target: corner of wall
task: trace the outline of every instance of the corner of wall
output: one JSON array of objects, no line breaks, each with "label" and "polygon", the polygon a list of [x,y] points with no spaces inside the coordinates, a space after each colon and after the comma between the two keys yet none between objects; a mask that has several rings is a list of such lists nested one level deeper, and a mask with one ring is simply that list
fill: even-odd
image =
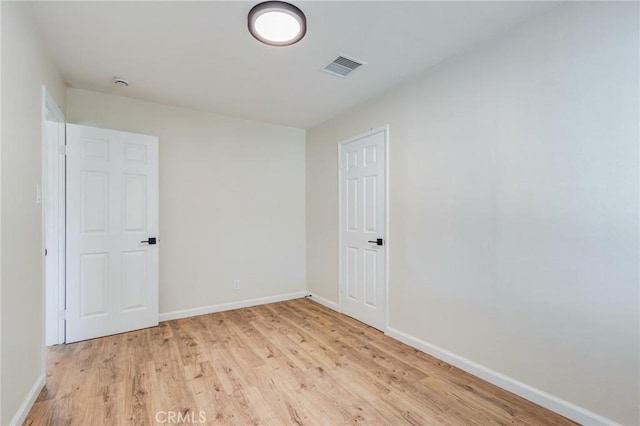
[{"label": "corner of wall", "polygon": [[[1,228],[0,241],[0,324],[1,328],[0,357],[0,424],[20,423],[31,407],[44,383],[45,375],[42,362],[46,355],[44,343],[44,295],[42,261],[42,212],[40,206],[34,206],[33,188],[42,181],[42,86],[46,85],[58,102],[64,106],[64,84],[58,69],[39,34],[28,3],[18,2],[2,2],[0,8],[2,48],[2,111],[2,133],[0,149],[0,224]],[[8,184],[7,176],[11,177],[11,185]]]}]

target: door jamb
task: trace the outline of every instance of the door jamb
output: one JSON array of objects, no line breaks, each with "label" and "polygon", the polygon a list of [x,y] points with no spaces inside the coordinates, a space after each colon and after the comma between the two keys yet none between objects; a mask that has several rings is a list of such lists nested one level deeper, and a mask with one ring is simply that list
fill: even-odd
[{"label": "door jamb", "polygon": [[[66,292],[66,202],[66,159],[65,155],[66,135],[66,125],[64,113],[44,84],[42,90],[42,173],[41,177],[42,197],[42,228],[43,232],[42,245],[42,252],[44,256],[45,249],[57,251],[58,260],[57,265],[57,278],[51,282],[47,279],[46,266],[46,259],[43,255],[44,301],[43,305],[44,319],[44,335],[45,345],[49,345],[65,343],[65,321],[64,316]],[[46,217],[50,207],[46,201],[52,191],[59,207],[53,213],[56,223],[57,236],[52,243],[56,247],[46,247],[47,241]],[[57,146],[51,146],[48,138],[47,119],[49,113],[59,124],[58,131]],[[58,172],[53,182],[48,182],[49,161],[57,161]],[[57,316],[52,316],[52,312],[57,312]]]},{"label": "door jamb", "polygon": [[373,128],[368,131],[342,141],[337,144],[338,158],[337,164],[338,166],[338,269],[338,311],[342,313],[342,302],[344,290],[344,284],[342,281],[342,243],[341,239],[342,233],[342,223],[341,219],[342,205],[342,172],[343,168],[342,159],[342,147],[347,144],[366,137],[379,133],[384,133],[385,137],[385,141],[384,145],[385,151],[385,237],[384,251],[385,255],[384,265],[385,269],[384,279],[385,291],[385,304],[383,311],[385,316],[383,333],[387,333],[389,326],[389,258],[390,248],[389,209],[389,167],[390,163],[389,144],[389,123],[381,127]]}]

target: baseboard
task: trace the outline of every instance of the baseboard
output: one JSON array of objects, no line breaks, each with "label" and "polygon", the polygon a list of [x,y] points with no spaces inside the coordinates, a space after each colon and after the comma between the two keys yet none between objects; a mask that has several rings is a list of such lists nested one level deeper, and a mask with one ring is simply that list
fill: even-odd
[{"label": "baseboard", "polygon": [[36,400],[40,392],[45,386],[46,378],[45,374],[43,372],[38,378],[34,384],[24,400],[13,418],[9,424],[12,426],[17,426],[23,424],[28,414]]},{"label": "baseboard", "polygon": [[341,312],[340,307],[338,304],[327,299],[317,295],[311,292],[310,299],[328,308],[340,313]]},{"label": "baseboard", "polygon": [[505,375],[497,372],[458,355],[409,335],[394,328],[388,326],[387,335],[461,369],[484,380],[546,408],[581,424],[593,426],[598,425],[616,426],[618,423],[540,390]]},{"label": "baseboard", "polygon": [[305,291],[300,291],[281,295],[250,299],[227,303],[188,309],[169,312],[159,314],[159,320],[160,322],[196,316],[242,308],[278,302],[300,298],[308,296],[310,294]]}]

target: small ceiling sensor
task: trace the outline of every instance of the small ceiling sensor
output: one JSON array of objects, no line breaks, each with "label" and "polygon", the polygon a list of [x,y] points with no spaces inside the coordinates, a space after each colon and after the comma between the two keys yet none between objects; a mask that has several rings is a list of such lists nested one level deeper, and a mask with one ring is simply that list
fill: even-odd
[{"label": "small ceiling sensor", "polygon": [[129,80],[125,78],[119,77],[114,77],[114,83],[118,86],[125,87],[129,86]]},{"label": "small ceiling sensor", "polygon": [[248,24],[249,32],[258,40],[268,45],[275,46],[288,46],[297,43],[305,36],[307,28],[306,18],[303,12],[298,8],[292,4],[280,1],[267,1],[258,4],[251,9],[248,16]]}]

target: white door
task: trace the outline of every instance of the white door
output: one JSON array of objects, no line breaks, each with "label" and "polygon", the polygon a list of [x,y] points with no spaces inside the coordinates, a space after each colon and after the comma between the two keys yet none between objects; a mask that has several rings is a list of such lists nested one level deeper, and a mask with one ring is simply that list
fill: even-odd
[{"label": "white door", "polygon": [[158,325],[158,246],[153,238],[158,238],[158,137],[69,124],[67,128],[67,280],[66,339],[67,343]]},{"label": "white door", "polygon": [[342,143],[340,147],[340,294],[342,312],[378,329],[384,330],[386,322],[386,245],[385,237],[386,215],[386,151],[387,129],[374,131]]}]

